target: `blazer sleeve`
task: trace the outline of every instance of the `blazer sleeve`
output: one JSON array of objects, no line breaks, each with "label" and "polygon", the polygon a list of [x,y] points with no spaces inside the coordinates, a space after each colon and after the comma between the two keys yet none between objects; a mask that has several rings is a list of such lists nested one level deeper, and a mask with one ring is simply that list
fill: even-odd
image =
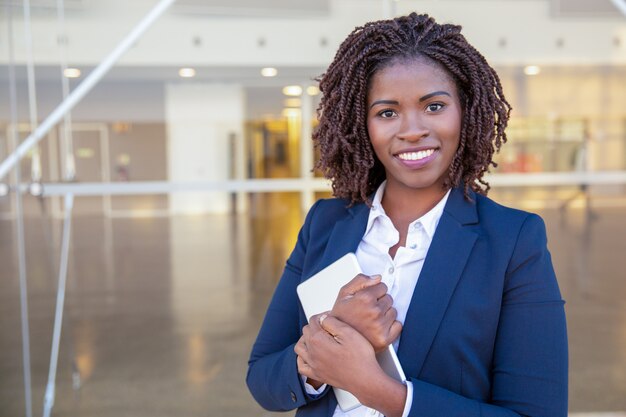
[{"label": "blazer sleeve", "polygon": [[287,262],[268,309],[250,356],[246,381],[251,394],[260,405],[269,411],[285,411],[297,408],[323,397],[328,390],[321,395],[311,396],[305,391],[298,371],[294,347],[301,335],[299,316],[300,308],[296,290],[297,285],[302,281],[302,270],[310,235],[310,230],[314,213],[320,202],[318,201],[310,210],[303,226],[299,233],[296,245]]},{"label": "blazer sleeve", "polygon": [[568,354],[564,302],[561,297],[549,254],[544,223],[539,216],[530,214],[525,220],[521,227],[506,273],[498,328],[494,349],[492,368],[492,390],[490,402],[482,402],[467,398],[442,388],[416,379],[412,379],[414,392],[410,416],[431,417],[444,415],[450,417],[472,417],[537,416],[566,417],[568,400]]}]

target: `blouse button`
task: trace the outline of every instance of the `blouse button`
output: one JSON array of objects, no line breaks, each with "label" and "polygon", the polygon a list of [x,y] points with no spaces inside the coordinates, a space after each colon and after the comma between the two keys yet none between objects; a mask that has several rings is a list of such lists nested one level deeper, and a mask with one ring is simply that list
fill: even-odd
[{"label": "blouse button", "polygon": [[395,270],[393,266],[388,269],[389,274],[393,274]]},{"label": "blouse button", "polygon": [[417,248],[417,244],[411,244],[410,247],[412,249],[416,249]]}]

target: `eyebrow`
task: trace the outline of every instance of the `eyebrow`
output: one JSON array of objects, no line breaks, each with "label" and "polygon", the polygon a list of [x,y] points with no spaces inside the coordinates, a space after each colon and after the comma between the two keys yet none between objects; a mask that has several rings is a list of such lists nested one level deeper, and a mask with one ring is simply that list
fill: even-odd
[{"label": "eyebrow", "polygon": [[[441,95],[445,95],[451,97],[453,97],[448,92],[444,91],[436,91],[425,95],[419,99],[419,102],[422,102],[436,96]],[[370,105],[370,109],[376,105],[384,104],[391,105],[398,105],[399,103],[398,101],[392,100],[376,100]]]},{"label": "eyebrow", "polygon": [[382,104],[397,105],[399,104],[399,102],[394,100],[376,100],[378,101],[374,101],[370,106],[370,109],[376,105]]},{"label": "eyebrow", "polygon": [[429,99],[435,96],[442,95],[446,95],[450,97],[452,96],[447,92],[445,91],[437,91],[428,94],[424,96],[419,99],[419,102],[422,102]]}]

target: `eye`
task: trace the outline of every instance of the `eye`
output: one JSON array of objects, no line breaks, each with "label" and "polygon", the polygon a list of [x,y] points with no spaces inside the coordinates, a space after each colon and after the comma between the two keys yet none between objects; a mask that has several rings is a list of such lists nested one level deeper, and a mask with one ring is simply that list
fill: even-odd
[{"label": "eye", "polygon": [[440,103],[432,103],[428,105],[427,104],[426,111],[429,112],[436,112],[444,108],[444,104]]},{"label": "eye", "polygon": [[380,112],[377,114],[382,118],[390,118],[395,116],[396,114],[396,112],[392,110],[387,109]]}]

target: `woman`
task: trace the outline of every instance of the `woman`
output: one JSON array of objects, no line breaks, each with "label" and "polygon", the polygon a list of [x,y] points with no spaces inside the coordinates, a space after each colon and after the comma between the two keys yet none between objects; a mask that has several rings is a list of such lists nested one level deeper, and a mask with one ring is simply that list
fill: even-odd
[{"label": "woman", "polygon": [[[332,182],[335,199],[318,201],[310,210],[269,307],[249,361],[247,383],[255,399],[268,410],[298,409],[297,416],[364,416],[379,413],[388,416],[567,416],[567,340],[563,305],[547,247],[544,222],[536,215],[500,206],[485,196],[490,187],[481,177],[494,164],[492,156],[506,140],[505,129],[510,111],[497,74],[460,33],[460,26],[440,25],[427,15],[414,15],[370,23],[354,30],[342,44],[334,60],[319,82],[323,96],[319,111],[320,124],[314,135],[321,157],[318,166]],[[342,289],[332,311],[306,321],[295,291],[297,285],[350,251],[355,253],[365,275],[356,277]],[[408,382],[404,385],[383,373],[374,354],[393,342]],[[329,385],[353,392],[363,406],[346,412],[340,409]]]}]

